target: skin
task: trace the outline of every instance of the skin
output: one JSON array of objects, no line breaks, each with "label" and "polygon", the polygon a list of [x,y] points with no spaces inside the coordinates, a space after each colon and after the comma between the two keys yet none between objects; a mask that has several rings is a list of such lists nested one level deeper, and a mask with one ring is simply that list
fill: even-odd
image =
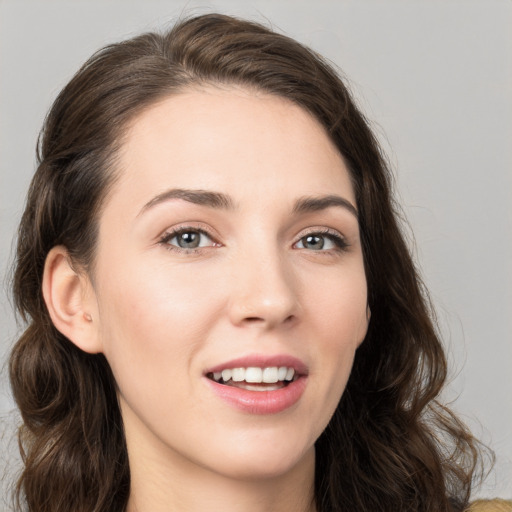
[{"label": "skin", "polygon": [[[106,200],[99,221],[99,236],[93,279],[73,272],[63,248],[54,248],[46,263],[44,293],[55,324],[74,342],[88,352],[104,352],[117,381],[132,476],[129,512],[231,510],[255,512],[313,510],[314,444],[331,417],[344,390],[356,350],[366,334],[368,319],[366,281],[356,215],[348,207],[336,206],[299,213],[292,211],[296,200],[308,196],[338,195],[356,208],[354,193],[344,161],[318,122],[302,109],[282,98],[238,89],[212,87],[188,91],[168,98],[146,110],[130,126],[118,163],[121,175]],[[205,369],[232,359],[253,354],[289,354],[305,362],[309,372],[305,392],[294,406],[276,414],[255,415],[236,409],[213,394],[204,377]],[[177,198],[154,202],[162,193],[175,188],[220,192],[230,197],[233,208],[212,207]],[[180,250],[169,232],[182,227],[207,231],[198,250]],[[322,249],[305,244],[304,236],[328,229]],[[331,233],[341,237],[346,247],[337,247]]]}]

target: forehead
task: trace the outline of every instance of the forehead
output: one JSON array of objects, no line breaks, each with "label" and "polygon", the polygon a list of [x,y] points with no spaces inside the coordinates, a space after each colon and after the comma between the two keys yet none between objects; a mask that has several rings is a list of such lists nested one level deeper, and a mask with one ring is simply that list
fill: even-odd
[{"label": "forehead", "polygon": [[283,198],[307,194],[341,192],[351,201],[355,201],[349,175],[343,159],[319,122],[303,109],[286,99],[263,93],[237,88],[219,88],[209,87],[170,96],[147,109],[134,119],[126,133],[118,162],[120,174],[114,197],[127,193],[131,205],[140,204],[167,188],[190,188],[222,191],[243,201],[258,196],[263,200],[281,194]]}]

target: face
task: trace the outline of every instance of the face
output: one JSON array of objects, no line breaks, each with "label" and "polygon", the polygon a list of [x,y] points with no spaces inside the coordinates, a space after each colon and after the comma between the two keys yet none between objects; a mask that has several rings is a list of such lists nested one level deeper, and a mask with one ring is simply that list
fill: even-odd
[{"label": "face", "polygon": [[168,98],[147,110],[132,123],[119,160],[120,176],[109,196],[99,219],[99,240],[93,282],[97,311],[98,336],[117,383],[130,457],[139,456],[178,468],[195,468],[237,478],[259,478],[284,474],[311,458],[316,440],[326,426],[345,388],[356,350],[367,330],[367,295],[354,192],[342,158],[317,121],[300,108],[284,99],[237,89],[212,89],[194,90]]}]

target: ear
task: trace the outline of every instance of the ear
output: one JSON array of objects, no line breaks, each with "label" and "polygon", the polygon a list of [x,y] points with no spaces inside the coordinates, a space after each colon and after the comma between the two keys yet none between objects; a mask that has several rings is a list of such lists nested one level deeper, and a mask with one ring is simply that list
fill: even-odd
[{"label": "ear", "polygon": [[102,351],[98,326],[99,317],[96,302],[95,294],[89,278],[85,272],[78,272],[73,268],[67,249],[62,246],[55,246],[49,253],[45,262],[42,289],[44,299],[54,326],[73,343],[82,350],[89,353],[98,353]]}]

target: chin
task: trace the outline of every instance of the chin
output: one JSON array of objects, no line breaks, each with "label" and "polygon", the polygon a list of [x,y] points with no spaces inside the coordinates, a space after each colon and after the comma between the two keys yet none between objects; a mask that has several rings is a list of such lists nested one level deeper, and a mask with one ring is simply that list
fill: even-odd
[{"label": "chin", "polygon": [[236,453],[231,452],[230,458],[223,458],[222,468],[218,466],[216,472],[221,473],[232,479],[252,481],[258,480],[275,479],[308,467],[309,463],[314,468],[314,446],[304,449],[289,446],[287,450],[282,444],[280,449],[274,449],[270,444],[264,448],[248,450],[237,450]]}]

